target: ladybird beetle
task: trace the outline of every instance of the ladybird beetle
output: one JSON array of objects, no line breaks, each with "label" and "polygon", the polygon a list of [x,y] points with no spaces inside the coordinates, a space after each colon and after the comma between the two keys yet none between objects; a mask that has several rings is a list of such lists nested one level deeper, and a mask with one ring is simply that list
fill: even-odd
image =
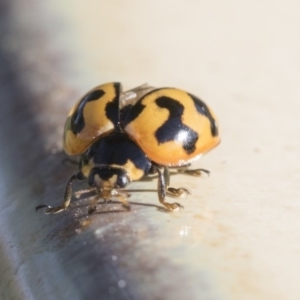
[{"label": "ladybird beetle", "polygon": [[160,202],[166,209],[171,210],[182,207],[179,203],[169,203],[165,201],[166,194],[177,197],[189,192],[184,188],[173,188],[169,186],[170,182],[169,168],[176,168],[178,172],[194,175],[200,175],[201,171],[208,172],[202,169],[188,170],[190,163],[219,144],[220,140],[216,118],[213,112],[202,100],[187,92],[174,88],[155,88],[145,84],[123,93],[122,92],[120,83],[108,83],[96,87],[83,96],[71,110],[66,121],[63,140],[64,149],[67,154],[80,156],[79,169],[78,173],[70,177],[66,185],[63,204],[56,207],[41,205],[36,208],[46,208],[44,213],[57,213],[66,209],[70,205],[72,194],[72,184],[74,180],[86,180],[91,187],[97,191],[97,197],[90,206],[89,213],[96,211],[96,203],[101,197],[105,202],[117,197],[126,208],[130,208],[127,200],[128,194],[124,189],[129,182],[139,180],[143,177],[152,174],[158,174],[158,198]]}]

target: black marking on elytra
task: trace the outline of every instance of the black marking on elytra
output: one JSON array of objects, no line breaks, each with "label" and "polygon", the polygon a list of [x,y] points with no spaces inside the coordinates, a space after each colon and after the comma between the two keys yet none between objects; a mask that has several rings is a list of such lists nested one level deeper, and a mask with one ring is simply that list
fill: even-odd
[{"label": "black marking on elytra", "polygon": [[163,96],[155,100],[156,103],[159,107],[169,109],[169,117],[161,127],[155,132],[155,136],[160,144],[162,143],[174,140],[182,144],[183,149],[189,154],[193,153],[196,148],[196,143],[199,137],[197,133],[189,127],[182,123],[182,117],[184,110],[184,106],[178,101],[169,97]]},{"label": "black marking on elytra", "polygon": [[215,120],[211,114],[208,107],[207,106],[202,100],[197,97],[193,95],[188,93],[188,94],[191,98],[193,101],[196,108],[199,113],[205,116],[209,119],[210,123],[211,131],[212,136],[218,136],[218,129],[217,124]]},{"label": "black marking on elytra", "polygon": [[120,83],[114,83],[115,95],[116,95],[114,99],[110,102],[108,102],[105,109],[106,117],[114,124],[116,128],[118,128],[119,120],[119,100],[120,92],[121,88]]},{"label": "black marking on elytra", "polygon": [[[132,104],[129,104],[125,106],[120,110],[120,123],[123,129],[126,125],[131,121],[129,119],[131,119],[128,115],[130,112],[133,106]],[[129,122],[127,122],[127,118],[129,121]]]},{"label": "black marking on elytra", "polygon": [[125,128],[127,124],[128,124],[137,118],[145,108],[147,106],[142,104],[142,98],[134,105],[128,105],[124,107],[121,111],[121,124],[123,128]]},{"label": "black marking on elytra", "polygon": [[108,166],[112,164],[122,166],[126,164],[129,159],[133,163],[135,167],[145,172],[145,176],[150,171],[151,163],[142,150],[129,138],[127,134],[114,132],[100,139],[93,144],[86,154],[88,158],[92,158],[95,165],[106,165]]},{"label": "black marking on elytra", "polygon": [[93,101],[97,100],[102,97],[105,93],[103,90],[94,90],[85,96],[80,102],[76,110],[71,119],[71,129],[74,134],[76,134],[80,133],[83,129],[85,125],[85,123],[83,113],[84,108],[87,102]]}]

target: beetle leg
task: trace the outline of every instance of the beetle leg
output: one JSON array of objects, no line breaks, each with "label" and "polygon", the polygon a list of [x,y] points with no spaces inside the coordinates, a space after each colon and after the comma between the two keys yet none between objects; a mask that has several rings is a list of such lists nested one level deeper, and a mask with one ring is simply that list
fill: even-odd
[{"label": "beetle leg", "polygon": [[166,187],[169,187],[170,183],[170,172],[168,167],[164,167],[163,175],[165,180]]},{"label": "beetle leg", "polygon": [[177,172],[180,173],[181,173],[194,176],[201,176],[202,173],[206,173],[208,176],[210,173],[211,172],[205,169],[200,168],[198,169],[189,169],[187,168],[191,165],[188,165],[177,169]]},{"label": "beetle leg", "polygon": [[78,191],[74,193],[76,198],[80,198],[82,194],[86,194],[88,193],[95,192],[96,190],[96,188],[95,187],[91,187],[91,188]]},{"label": "beetle leg", "polygon": [[80,171],[79,173],[72,175],[67,182],[64,195],[64,200],[61,206],[53,207],[46,205],[41,205],[36,207],[36,211],[42,208],[46,208],[45,210],[45,214],[53,214],[61,212],[65,210],[70,204],[72,196],[72,184],[74,180],[82,180],[83,178],[82,174]]},{"label": "beetle leg", "polygon": [[168,174],[168,170],[164,170],[168,167],[159,167],[158,165],[157,169],[158,173],[158,197],[161,204],[165,206],[168,210],[172,210],[171,211],[179,208],[183,208],[183,206],[181,204],[177,203],[171,203],[165,202],[165,198],[167,189],[167,184],[165,183],[169,182]]},{"label": "beetle leg", "polygon": [[104,202],[106,203],[111,201],[111,198],[115,197],[116,198],[122,202],[122,206],[128,210],[130,210],[130,205],[126,198],[130,196],[131,195],[124,191],[120,192],[117,190],[113,189],[108,191],[104,191],[100,189],[97,189],[98,195],[94,197],[93,198],[89,206],[88,213],[88,214],[92,214],[96,212],[97,210],[97,203],[99,199],[99,198],[103,198]]},{"label": "beetle leg", "polygon": [[179,188],[168,187],[167,190],[167,195],[173,197],[177,197],[175,198],[180,197],[190,195],[190,193],[188,189],[184,188],[183,187]]},{"label": "beetle leg", "polygon": [[181,187],[179,188],[170,187],[170,174],[169,169],[168,167],[164,167],[164,171],[163,174],[165,179],[166,189],[166,194],[169,196],[174,197],[178,197],[185,196],[191,193],[186,189]]},{"label": "beetle leg", "polygon": [[[102,193],[102,198],[104,195],[104,201],[107,200],[112,200],[112,198],[117,198],[121,203],[122,201],[122,206],[128,210],[130,210],[130,205],[128,201],[127,200],[128,197],[130,197],[130,194],[125,191],[119,191],[118,189],[112,188],[114,189],[110,189],[107,191],[106,192],[102,190],[100,196]],[[104,192],[106,193],[103,193]]]},{"label": "beetle leg", "polygon": [[96,212],[97,208],[97,203],[99,199],[98,195],[94,197],[93,198],[91,201],[90,206],[89,204],[88,214],[92,214]]},{"label": "beetle leg", "polygon": [[128,203],[127,199],[128,195],[126,192],[124,193],[117,192],[119,193],[115,196],[122,202],[122,206],[128,210],[132,209],[130,207],[129,201]]}]

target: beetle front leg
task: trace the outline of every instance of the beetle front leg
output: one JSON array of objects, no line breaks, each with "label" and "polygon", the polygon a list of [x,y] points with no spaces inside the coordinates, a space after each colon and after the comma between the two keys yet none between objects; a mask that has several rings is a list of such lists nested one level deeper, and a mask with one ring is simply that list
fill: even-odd
[{"label": "beetle front leg", "polygon": [[78,173],[73,175],[72,175],[67,182],[65,189],[64,198],[62,205],[56,207],[52,207],[47,205],[41,205],[36,207],[36,211],[42,208],[46,208],[45,210],[45,214],[55,214],[63,211],[68,208],[68,207],[70,204],[72,196],[72,184],[74,180],[83,180],[83,177],[81,172]]},{"label": "beetle front leg", "polygon": [[181,204],[177,203],[171,203],[165,202],[165,198],[167,189],[167,183],[169,182],[168,171],[169,170],[164,170],[168,167],[157,167],[158,177],[158,196],[160,203],[166,207],[167,209],[172,211],[179,208],[183,208],[183,206]]},{"label": "beetle front leg", "polygon": [[114,189],[103,192],[103,190],[99,189],[98,190],[98,195],[94,197],[93,198],[89,206],[88,213],[88,214],[92,214],[96,212],[97,210],[97,205],[99,198],[103,198],[105,203],[109,202],[112,198],[116,198],[122,202],[122,206],[127,209],[126,210],[130,211],[130,205],[127,199],[127,198],[131,195],[124,191],[120,192],[120,191]]},{"label": "beetle front leg", "polygon": [[122,206],[127,210],[130,211],[131,209],[130,205],[127,199],[130,195],[128,193],[124,192],[117,192],[119,193],[115,196],[119,199],[118,200],[122,202]]}]

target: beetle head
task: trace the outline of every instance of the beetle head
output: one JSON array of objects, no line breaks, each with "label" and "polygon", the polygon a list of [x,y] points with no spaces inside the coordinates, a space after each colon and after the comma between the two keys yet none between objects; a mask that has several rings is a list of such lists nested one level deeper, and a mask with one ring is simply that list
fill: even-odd
[{"label": "beetle head", "polygon": [[101,188],[114,189],[125,188],[130,181],[126,171],[124,169],[106,166],[102,166],[104,167],[96,167],[92,169],[89,175],[89,177],[88,182],[90,186],[95,186]]}]

